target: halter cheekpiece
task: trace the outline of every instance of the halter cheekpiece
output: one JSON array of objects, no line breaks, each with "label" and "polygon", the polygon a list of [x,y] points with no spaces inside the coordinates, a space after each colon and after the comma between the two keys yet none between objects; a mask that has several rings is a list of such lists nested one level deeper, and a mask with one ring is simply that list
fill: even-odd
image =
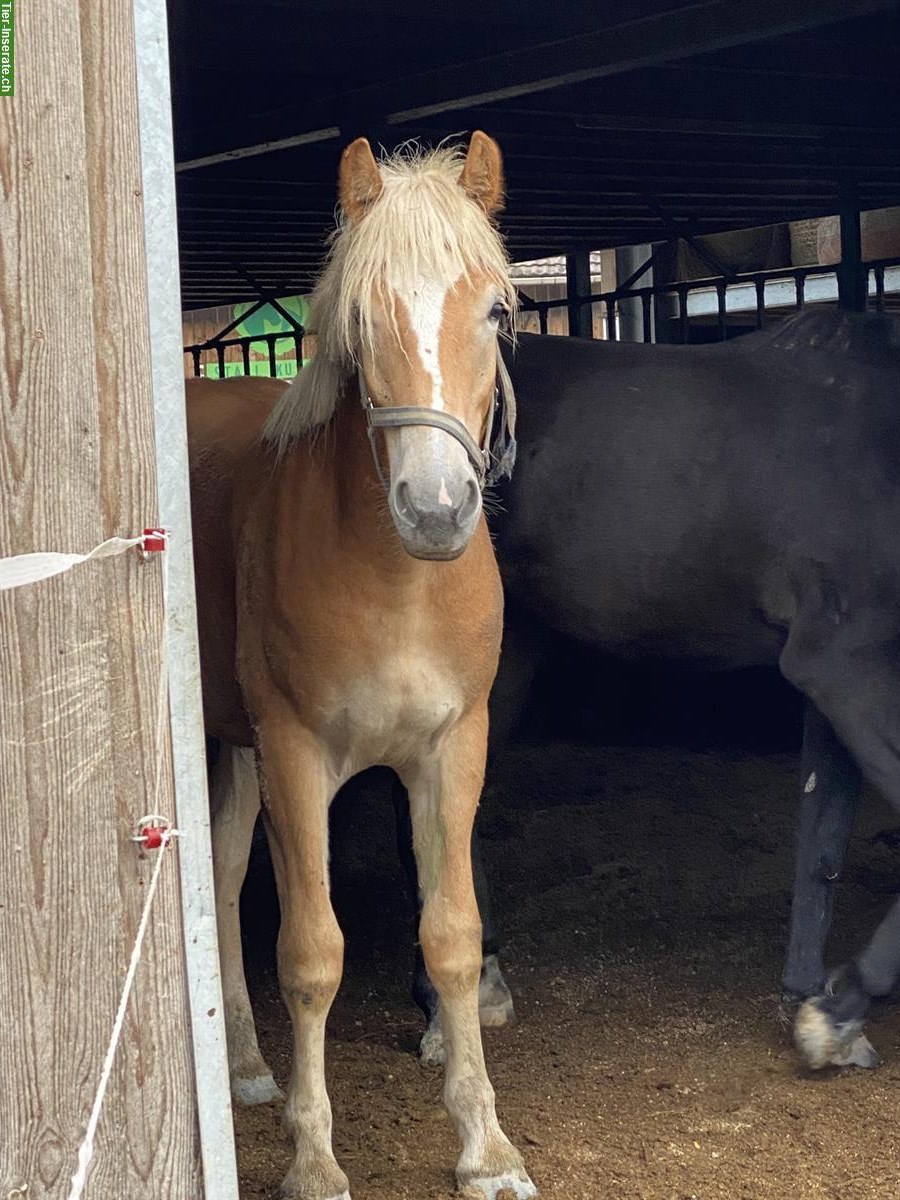
[{"label": "halter cheekpiece", "polygon": [[511,478],[516,456],[516,403],[511,379],[498,345],[497,354],[497,373],[494,394],[483,442],[480,446],[464,423],[452,414],[420,406],[376,406],[369,396],[361,366],[359,370],[360,398],[366,415],[367,429],[377,473],[386,492],[390,484],[381,466],[376,439],[377,430],[415,426],[431,426],[449,434],[462,445],[476,474],[481,490],[496,483],[503,477]]}]

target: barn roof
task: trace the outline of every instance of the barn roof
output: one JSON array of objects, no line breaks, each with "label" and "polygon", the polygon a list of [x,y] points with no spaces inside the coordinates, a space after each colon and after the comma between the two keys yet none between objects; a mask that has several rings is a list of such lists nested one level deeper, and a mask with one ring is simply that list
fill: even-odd
[{"label": "barn roof", "polygon": [[[896,0],[619,0],[614,4],[463,0],[434,6],[406,0],[170,0],[183,293],[186,308],[250,299],[267,290],[289,295],[310,287],[333,217],[337,160],[344,143],[360,134],[390,147],[411,136],[430,142],[481,127],[498,138],[505,153],[510,198],[502,223],[514,259],[661,240],[675,232],[699,234],[830,214],[849,203],[868,209],[900,203],[900,94],[900,3]],[[286,145],[266,154],[246,151],[272,141]]]}]

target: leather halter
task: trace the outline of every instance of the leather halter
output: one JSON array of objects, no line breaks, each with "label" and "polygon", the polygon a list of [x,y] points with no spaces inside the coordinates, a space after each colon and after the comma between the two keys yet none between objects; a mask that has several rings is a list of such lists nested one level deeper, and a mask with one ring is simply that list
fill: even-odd
[{"label": "leather halter", "polygon": [[490,415],[488,419],[483,443],[479,446],[464,423],[454,415],[421,406],[376,406],[369,395],[361,365],[359,369],[360,399],[366,414],[368,434],[378,477],[386,492],[390,483],[381,467],[376,440],[377,430],[415,426],[431,426],[449,434],[462,445],[476,474],[481,490],[496,483],[503,477],[511,478],[516,456],[516,402],[511,380],[498,344],[497,353],[496,380]]}]

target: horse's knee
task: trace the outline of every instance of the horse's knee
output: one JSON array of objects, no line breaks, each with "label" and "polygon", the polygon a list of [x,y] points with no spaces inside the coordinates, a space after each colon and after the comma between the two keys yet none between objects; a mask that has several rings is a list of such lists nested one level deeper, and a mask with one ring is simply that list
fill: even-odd
[{"label": "horse's knee", "polygon": [[330,1005],[340,985],[343,967],[344,938],[335,918],[310,919],[308,913],[297,921],[283,920],[278,940],[278,971],[281,988],[287,1003],[295,1002],[305,1008],[318,1011]]},{"label": "horse's knee", "polygon": [[429,977],[440,995],[461,994],[476,988],[480,975],[482,959],[481,942],[481,926],[476,907],[473,903],[471,912],[459,913],[450,910],[432,911],[427,904],[422,914],[419,936]]}]

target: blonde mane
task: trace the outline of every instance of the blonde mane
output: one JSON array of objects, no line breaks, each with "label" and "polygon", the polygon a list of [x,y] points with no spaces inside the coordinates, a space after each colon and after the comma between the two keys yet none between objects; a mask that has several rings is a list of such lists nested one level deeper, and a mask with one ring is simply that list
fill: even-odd
[{"label": "blonde mane", "polygon": [[485,274],[496,284],[510,310],[514,310],[516,296],[503,243],[492,221],[458,184],[465,159],[464,147],[442,147],[428,152],[411,143],[378,162],[383,189],[364,217],[353,224],[340,213],[324,269],[311,298],[312,329],[317,333],[316,352],[309,366],[302,369],[273,409],[263,435],[282,450],[297,439],[329,423],[347,379],[355,370],[361,345],[373,346],[373,296],[393,297],[393,287],[426,275],[449,280],[475,272]]}]

